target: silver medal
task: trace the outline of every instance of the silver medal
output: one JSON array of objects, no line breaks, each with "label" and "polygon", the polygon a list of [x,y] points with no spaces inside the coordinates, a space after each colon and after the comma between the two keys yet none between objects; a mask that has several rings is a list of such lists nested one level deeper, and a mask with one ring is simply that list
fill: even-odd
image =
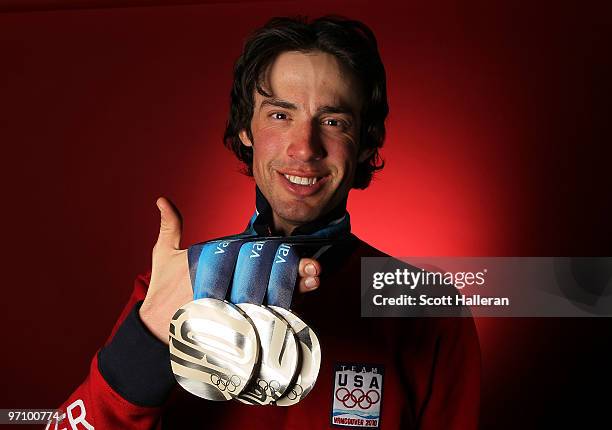
[{"label": "silver medal", "polygon": [[191,302],[179,309],[173,317],[170,327],[170,344],[171,366],[178,383],[190,393],[209,400],[222,401],[229,400],[241,394],[251,378],[259,360],[260,352],[258,336],[252,322],[244,312],[228,302],[210,298],[203,298]]},{"label": "silver medal", "polygon": [[282,307],[272,306],[268,307],[281,315],[289,324],[297,336],[301,350],[301,366],[297,372],[297,377],[294,383],[288,389],[283,396],[274,403],[278,406],[290,406],[297,403],[307,396],[314,386],[319,372],[321,361],[321,351],[319,341],[315,333],[304,321],[291,311]]},{"label": "silver medal", "polygon": [[285,319],[275,312],[261,305],[246,303],[241,303],[236,305],[248,315],[256,328],[260,344],[261,362],[259,369],[255,373],[250,383],[236,399],[244,403],[262,405],[272,404],[280,398],[294,382],[300,359],[300,352],[295,333]]}]

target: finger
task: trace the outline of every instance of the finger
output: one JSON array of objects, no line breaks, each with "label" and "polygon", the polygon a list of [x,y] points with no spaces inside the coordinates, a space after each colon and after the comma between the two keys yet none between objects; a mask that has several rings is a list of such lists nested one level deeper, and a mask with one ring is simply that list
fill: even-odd
[{"label": "finger", "polygon": [[163,249],[171,249],[178,250],[179,248],[182,230],[182,219],[179,211],[169,200],[163,197],[157,199],[156,204],[160,212],[160,229],[157,242],[157,246]]},{"label": "finger", "polygon": [[302,293],[314,290],[318,288],[320,284],[319,275],[321,272],[321,265],[317,260],[309,258],[302,258],[299,264],[298,273],[300,277],[299,284],[299,289]]},{"label": "finger", "polygon": [[320,284],[320,280],[318,276],[316,276],[312,277],[300,278],[299,286],[299,290],[302,294],[303,293],[309,292],[315,290],[319,287]]},{"label": "finger", "polygon": [[309,277],[315,276],[319,276],[321,272],[321,267],[320,263],[316,260],[311,258],[304,258],[300,259],[298,272],[300,277],[304,278]]}]

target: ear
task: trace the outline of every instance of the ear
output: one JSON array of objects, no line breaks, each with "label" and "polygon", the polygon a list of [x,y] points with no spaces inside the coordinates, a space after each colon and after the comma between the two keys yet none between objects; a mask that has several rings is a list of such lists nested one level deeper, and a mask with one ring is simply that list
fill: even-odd
[{"label": "ear", "polygon": [[361,163],[368,159],[375,151],[377,149],[373,148],[362,148],[364,149],[360,149],[358,156],[358,163]]},{"label": "ear", "polygon": [[252,141],[249,139],[248,134],[245,129],[244,129],[239,132],[239,137],[243,145],[248,147],[252,147],[253,145]]}]

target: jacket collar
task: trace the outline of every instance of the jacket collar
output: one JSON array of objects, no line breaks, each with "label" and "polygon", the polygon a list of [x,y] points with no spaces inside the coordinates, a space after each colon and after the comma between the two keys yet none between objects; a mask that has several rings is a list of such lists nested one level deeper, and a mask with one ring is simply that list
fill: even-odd
[{"label": "jacket collar", "polygon": [[[346,210],[347,198],[345,198],[338,206],[328,213],[314,221],[300,226],[294,229],[290,236],[305,235],[312,235],[322,231],[331,226],[340,226],[335,230],[339,233],[350,233],[350,226],[349,215]],[[273,226],[273,214],[271,206],[257,185],[256,187],[256,213],[252,218],[247,229],[252,231],[260,236],[270,236],[275,234]]]}]

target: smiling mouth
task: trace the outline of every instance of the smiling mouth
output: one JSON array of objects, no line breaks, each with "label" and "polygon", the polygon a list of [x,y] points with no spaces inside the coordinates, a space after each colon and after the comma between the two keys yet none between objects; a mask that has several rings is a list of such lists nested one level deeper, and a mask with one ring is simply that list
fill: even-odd
[{"label": "smiling mouth", "polygon": [[315,184],[320,178],[318,177],[304,177],[293,175],[283,174],[283,175],[290,183],[298,185],[307,186],[311,186]]}]

